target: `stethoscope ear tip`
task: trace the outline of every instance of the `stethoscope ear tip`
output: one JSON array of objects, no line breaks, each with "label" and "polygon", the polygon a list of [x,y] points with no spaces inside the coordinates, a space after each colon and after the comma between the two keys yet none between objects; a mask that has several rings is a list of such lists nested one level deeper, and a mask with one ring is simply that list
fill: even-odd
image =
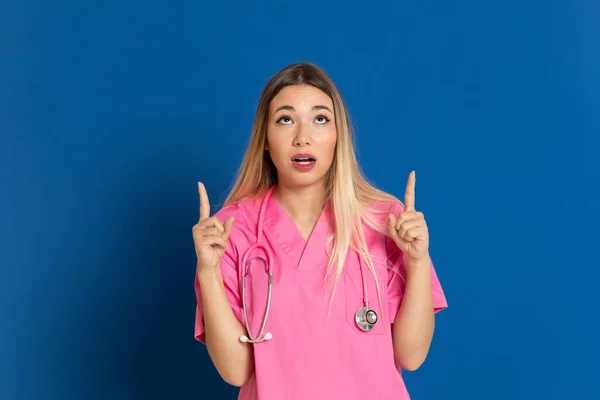
[{"label": "stethoscope ear tip", "polygon": [[269,332],[267,332],[264,337],[264,340],[268,340],[272,339],[272,334]]},{"label": "stethoscope ear tip", "polygon": [[243,335],[240,337],[240,341],[243,343],[249,342],[247,341],[249,340],[247,336]]}]

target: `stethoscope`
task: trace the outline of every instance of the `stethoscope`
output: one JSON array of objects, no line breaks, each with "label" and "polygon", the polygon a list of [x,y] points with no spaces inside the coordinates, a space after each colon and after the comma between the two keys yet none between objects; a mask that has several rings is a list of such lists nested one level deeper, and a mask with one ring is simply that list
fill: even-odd
[{"label": "stethoscope", "polygon": [[[263,199],[259,213],[258,220],[257,230],[256,234],[257,238],[256,242],[245,251],[242,257],[240,265],[242,269],[240,282],[243,313],[247,335],[240,335],[240,341],[250,343],[259,343],[272,339],[273,335],[265,330],[271,303],[273,279],[272,253],[270,249],[262,244],[262,227],[266,206],[275,186],[273,185],[268,191]],[[260,329],[257,336],[252,335],[247,313],[245,288],[246,280],[252,268],[253,263],[260,260],[264,265],[268,280],[268,291],[265,311]],[[365,332],[372,330],[375,326],[378,320],[378,316],[376,312],[369,307],[366,278],[362,264],[359,260],[362,281],[364,306],[358,309],[355,314],[355,322],[359,329]],[[263,250],[267,257],[256,256],[248,260],[251,253],[258,249]]]}]

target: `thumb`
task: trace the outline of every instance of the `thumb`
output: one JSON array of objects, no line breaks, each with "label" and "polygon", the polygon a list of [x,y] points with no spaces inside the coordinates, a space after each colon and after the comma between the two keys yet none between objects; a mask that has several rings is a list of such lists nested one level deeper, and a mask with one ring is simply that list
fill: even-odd
[{"label": "thumb", "polygon": [[229,237],[232,230],[232,226],[234,221],[234,217],[232,216],[225,221],[224,226],[224,231],[223,236],[224,240],[228,240]]},{"label": "thumb", "polygon": [[387,228],[390,235],[393,240],[400,249],[404,251],[406,244],[405,240],[400,237],[399,236],[395,226],[396,226],[396,223],[397,219],[394,215],[390,214],[388,217]]}]

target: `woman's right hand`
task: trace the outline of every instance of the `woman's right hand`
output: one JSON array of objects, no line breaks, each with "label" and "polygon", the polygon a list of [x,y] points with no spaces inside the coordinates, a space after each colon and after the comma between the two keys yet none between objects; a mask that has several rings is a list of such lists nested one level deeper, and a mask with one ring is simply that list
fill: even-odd
[{"label": "woman's right hand", "polygon": [[213,271],[220,268],[220,262],[226,247],[228,238],[231,232],[233,221],[233,217],[228,218],[224,224],[215,216],[210,217],[210,205],[206,190],[203,184],[198,181],[198,187],[200,199],[200,217],[198,223],[194,226],[192,231],[197,259],[197,264],[198,272],[211,270]]}]

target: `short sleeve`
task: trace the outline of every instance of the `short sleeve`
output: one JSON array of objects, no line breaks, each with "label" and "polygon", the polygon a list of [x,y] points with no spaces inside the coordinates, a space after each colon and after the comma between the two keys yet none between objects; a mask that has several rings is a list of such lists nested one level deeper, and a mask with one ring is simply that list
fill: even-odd
[{"label": "short sleeve", "polygon": [[[388,262],[388,282],[387,286],[388,296],[388,310],[390,319],[390,323],[393,323],[398,312],[403,299],[405,289],[406,265],[406,259],[403,253],[392,239],[386,236],[386,254]],[[440,282],[438,278],[433,263],[431,266],[431,283],[433,307],[435,313],[447,308],[447,301]]]},{"label": "short sleeve", "polygon": [[[228,241],[229,242],[221,261],[221,273],[226,295],[234,314],[240,323],[244,324],[240,291],[237,263],[238,258],[235,244],[231,242],[236,240],[233,231]],[[197,303],[196,306],[194,336],[196,340],[205,344],[204,317],[202,303],[202,296],[199,282],[195,274],[194,285]]]}]

